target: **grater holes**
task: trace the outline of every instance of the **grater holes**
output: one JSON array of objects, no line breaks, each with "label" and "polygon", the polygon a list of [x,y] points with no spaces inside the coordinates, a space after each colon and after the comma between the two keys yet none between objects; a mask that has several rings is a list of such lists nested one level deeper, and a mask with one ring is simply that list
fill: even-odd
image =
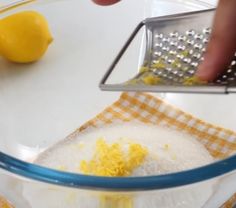
[{"label": "grater holes", "polygon": [[231,62],[231,66],[235,66],[236,64],[236,60],[234,60]]},{"label": "grater holes", "polygon": [[180,54],[177,54],[176,57],[181,60],[185,59],[184,58],[184,55]]},{"label": "grater holes", "polygon": [[155,57],[161,57],[162,56],[162,52],[158,51],[155,51],[154,54]]},{"label": "grater holes", "polygon": [[167,62],[169,64],[171,64],[175,61],[172,59],[168,59]]},{"label": "grater holes", "polygon": [[188,51],[189,55],[193,55],[194,51],[191,49]]},{"label": "grater holes", "polygon": [[164,52],[167,52],[171,49],[167,46],[163,46],[162,49]]},{"label": "grater holes", "polygon": [[195,74],[195,70],[190,70],[187,72],[191,75],[194,75]]},{"label": "grater holes", "polygon": [[153,73],[156,75],[161,77],[163,73],[163,70],[157,70]]},{"label": "grater holes", "polygon": [[175,41],[171,41],[170,43],[170,47],[171,46],[177,47],[178,43]]},{"label": "grater holes", "polygon": [[184,51],[186,48],[186,46],[184,45],[180,45],[176,48],[180,51]]},{"label": "grater holes", "polygon": [[194,40],[190,39],[189,39],[186,41],[189,46],[195,45],[193,44],[195,43]]},{"label": "grater holes", "polygon": [[191,29],[191,30],[186,31],[186,35],[190,37],[194,36],[195,35],[195,31]]},{"label": "grater holes", "polygon": [[162,48],[163,47],[163,43],[159,42],[155,44],[155,47],[158,48]]},{"label": "grater holes", "polygon": [[198,33],[198,34],[195,35],[194,38],[195,39],[199,41],[201,41],[203,39],[203,35]]},{"label": "grater holes", "polygon": [[184,77],[184,73],[183,72],[179,72],[178,75],[181,79],[182,78]]},{"label": "grater holes", "polygon": [[167,43],[171,42],[170,41],[170,38],[166,37],[165,36],[162,40],[162,42]]},{"label": "grater holes", "polygon": [[160,34],[156,34],[155,37],[157,39],[161,39],[165,36],[161,33]]},{"label": "grater holes", "polygon": [[200,50],[204,47],[202,46],[204,45],[196,43],[194,46],[194,49],[199,50]]},{"label": "grater holes", "polygon": [[199,53],[194,53],[192,57],[195,59],[200,59],[201,58],[201,54]]},{"label": "grater holes", "polygon": [[178,52],[174,50],[170,50],[169,53],[171,55],[176,55],[177,53]]},{"label": "grater holes", "polygon": [[189,58],[183,58],[183,62],[187,64],[190,64],[191,63],[191,59]]},{"label": "grater holes", "polygon": [[[203,30],[199,32],[199,31],[193,29],[186,31],[175,31],[167,33],[158,31],[154,32],[159,34],[154,35],[157,39],[154,38],[153,46],[154,50],[153,54],[151,58],[157,61],[153,66],[154,72],[158,76],[163,79],[163,83],[167,84],[177,82],[182,85],[185,80],[185,78],[194,76],[194,75],[199,64],[203,60],[203,54],[206,50],[205,47],[209,40],[210,28],[205,28],[203,34]],[[227,78],[220,77],[221,82],[229,79],[234,72],[228,72]],[[163,67],[161,69],[159,66],[160,63]]]},{"label": "grater holes", "polygon": [[174,74],[174,75],[178,75],[178,73],[179,71],[175,69],[170,72]]},{"label": "grater holes", "polygon": [[188,66],[184,66],[182,69],[182,71],[187,72],[190,68]]},{"label": "grater holes", "polygon": [[162,60],[167,61],[168,57],[167,55],[162,55],[161,58]]},{"label": "grater holes", "polygon": [[198,64],[197,62],[192,62],[190,65],[195,68],[199,65]]},{"label": "grater holes", "polygon": [[172,69],[173,68],[167,67],[166,70],[168,73],[171,73]]},{"label": "grater holes", "polygon": [[178,37],[178,40],[181,42],[186,41],[187,37],[186,39],[186,36],[182,35]]},{"label": "grater holes", "polygon": [[222,79],[225,80],[228,78],[227,75],[223,74],[225,75],[222,75]]},{"label": "grater holes", "polygon": [[204,34],[209,35],[211,32],[211,28],[204,28],[203,31]]},{"label": "grater holes", "polygon": [[173,80],[175,78],[172,76],[168,76],[169,81],[170,80]]},{"label": "grater holes", "polygon": [[227,73],[231,73],[232,71],[233,70],[229,68],[227,71]]},{"label": "grater holes", "polygon": [[204,44],[206,44],[210,41],[209,40],[208,38],[204,38],[203,41]]},{"label": "grater holes", "polygon": [[171,32],[170,35],[171,38],[177,38],[179,34],[178,33],[177,31],[173,31],[175,32]]},{"label": "grater holes", "polygon": [[163,73],[162,76],[163,78],[167,78],[168,76],[168,74],[167,73]]}]

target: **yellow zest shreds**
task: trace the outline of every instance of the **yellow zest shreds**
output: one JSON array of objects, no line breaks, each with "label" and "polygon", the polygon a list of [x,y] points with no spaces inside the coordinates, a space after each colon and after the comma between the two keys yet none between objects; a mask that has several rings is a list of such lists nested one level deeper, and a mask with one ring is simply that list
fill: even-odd
[{"label": "yellow zest shreds", "polygon": [[171,66],[174,68],[180,68],[181,66],[180,61],[177,60],[173,60],[175,61],[171,63]]},{"label": "yellow zest shreds", "polygon": [[148,153],[146,148],[143,147],[139,144],[130,144],[129,149],[128,162],[127,160],[126,169],[130,172],[137,167],[144,161],[145,157],[147,154]]},{"label": "yellow zest shreds", "polygon": [[157,62],[151,65],[151,68],[164,69],[166,68],[166,66],[165,62],[161,60],[157,60]]},{"label": "yellow zest shreds", "polygon": [[186,57],[191,53],[187,50],[185,50],[180,53],[180,54],[184,56],[185,57]]},{"label": "yellow zest shreds", "polygon": [[128,81],[124,84],[129,85],[135,85],[139,82],[138,81],[137,79],[132,79]]},{"label": "yellow zest shreds", "polygon": [[177,158],[176,154],[172,154],[171,156],[172,160],[176,160]]},{"label": "yellow zest shreds", "polygon": [[80,164],[80,169],[84,174],[88,174],[102,176],[126,176],[130,175],[135,168],[142,164],[148,152],[147,149],[138,144],[133,143],[129,145],[129,149],[128,154],[122,151],[122,146],[118,143],[114,143],[110,145],[105,142],[104,139],[98,139],[96,143],[96,152],[94,153],[93,158],[89,161],[82,160]]},{"label": "yellow zest shreds", "polygon": [[205,84],[208,82],[200,80],[198,77],[194,76],[191,77],[187,78],[184,79],[183,84],[187,86],[195,85],[198,84],[198,85],[201,84]]},{"label": "yellow zest shreds", "polygon": [[165,150],[169,150],[170,146],[167,144],[165,144],[164,147]]},{"label": "yellow zest shreds", "polygon": [[139,70],[140,74],[141,73],[149,71],[149,67],[145,66],[141,66]]},{"label": "yellow zest shreds", "polygon": [[142,78],[142,79],[145,84],[150,85],[155,85],[161,83],[161,78],[158,77],[150,74],[145,76]]},{"label": "yellow zest shreds", "polygon": [[128,196],[120,195],[105,195],[105,194],[100,196],[100,208],[133,208],[133,201],[132,197]]}]

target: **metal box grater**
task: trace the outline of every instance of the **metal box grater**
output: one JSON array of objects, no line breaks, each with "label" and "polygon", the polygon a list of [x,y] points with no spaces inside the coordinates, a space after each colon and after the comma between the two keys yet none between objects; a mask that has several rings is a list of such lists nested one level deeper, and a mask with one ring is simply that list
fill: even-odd
[{"label": "metal box grater", "polygon": [[[215,10],[215,9],[201,11],[146,19],[139,24],[129,38],[100,82],[100,87],[102,90],[113,91],[135,91],[158,92],[170,92],[193,93],[236,93],[236,59],[232,61],[226,72],[213,82],[202,82],[194,77],[194,75],[199,64],[203,59],[203,55],[206,49],[206,45],[208,42],[211,31],[210,25],[211,26]],[[109,77],[124,54],[135,37],[144,26],[145,30],[145,37],[146,45],[142,65],[139,69],[137,74],[130,79],[118,84],[110,84],[106,83]]]}]

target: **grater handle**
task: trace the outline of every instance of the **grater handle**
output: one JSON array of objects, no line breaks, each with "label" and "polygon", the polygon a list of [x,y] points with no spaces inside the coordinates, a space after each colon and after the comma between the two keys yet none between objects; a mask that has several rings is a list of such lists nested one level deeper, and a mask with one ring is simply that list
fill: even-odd
[{"label": "grater handle", "polygon": [[145,24],[144,21],[140,22],[133,32],[124,45],[118,54],[115,59],[112,63],[109,68],[105,74],[102,78],[99,84],[99,87],[103,90],[105,86],[106,89],[106,82],[108,78],[111,74],[112,72],[115,68],[115,67],[122,57],[127,49],[130,45],[132,41],[135,37],[136,35]]}]

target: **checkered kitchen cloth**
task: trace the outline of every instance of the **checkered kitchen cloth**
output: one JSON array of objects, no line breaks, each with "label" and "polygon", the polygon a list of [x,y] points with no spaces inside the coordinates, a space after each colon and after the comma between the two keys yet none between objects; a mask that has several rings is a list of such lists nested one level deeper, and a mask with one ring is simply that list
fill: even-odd
[{"label": "checkered kitchen cloth", "polygon": [[[167,126],[174,129],[182,131],[195,136],[207,149],[211,155],[217,159],[221,159],[231,155],[236,152],[236,133],[230,130],[225,129],[205,122],[168,104],[162,100],[156,97],[143,93],[135,93],[123,93],[118,101],[117,101],[107,108],[93,119],[84,124],[79,130],[80,131],[92,126],[97,127],[110,123],[118,122],[135,121],[139,121],[144,123],[148,123]],[[232,198],[227,201],[222,207],[227,208],[232,208],[234,203],[236,202],[236,193]],[[75,135],[78,131],[74,133]]]}]

